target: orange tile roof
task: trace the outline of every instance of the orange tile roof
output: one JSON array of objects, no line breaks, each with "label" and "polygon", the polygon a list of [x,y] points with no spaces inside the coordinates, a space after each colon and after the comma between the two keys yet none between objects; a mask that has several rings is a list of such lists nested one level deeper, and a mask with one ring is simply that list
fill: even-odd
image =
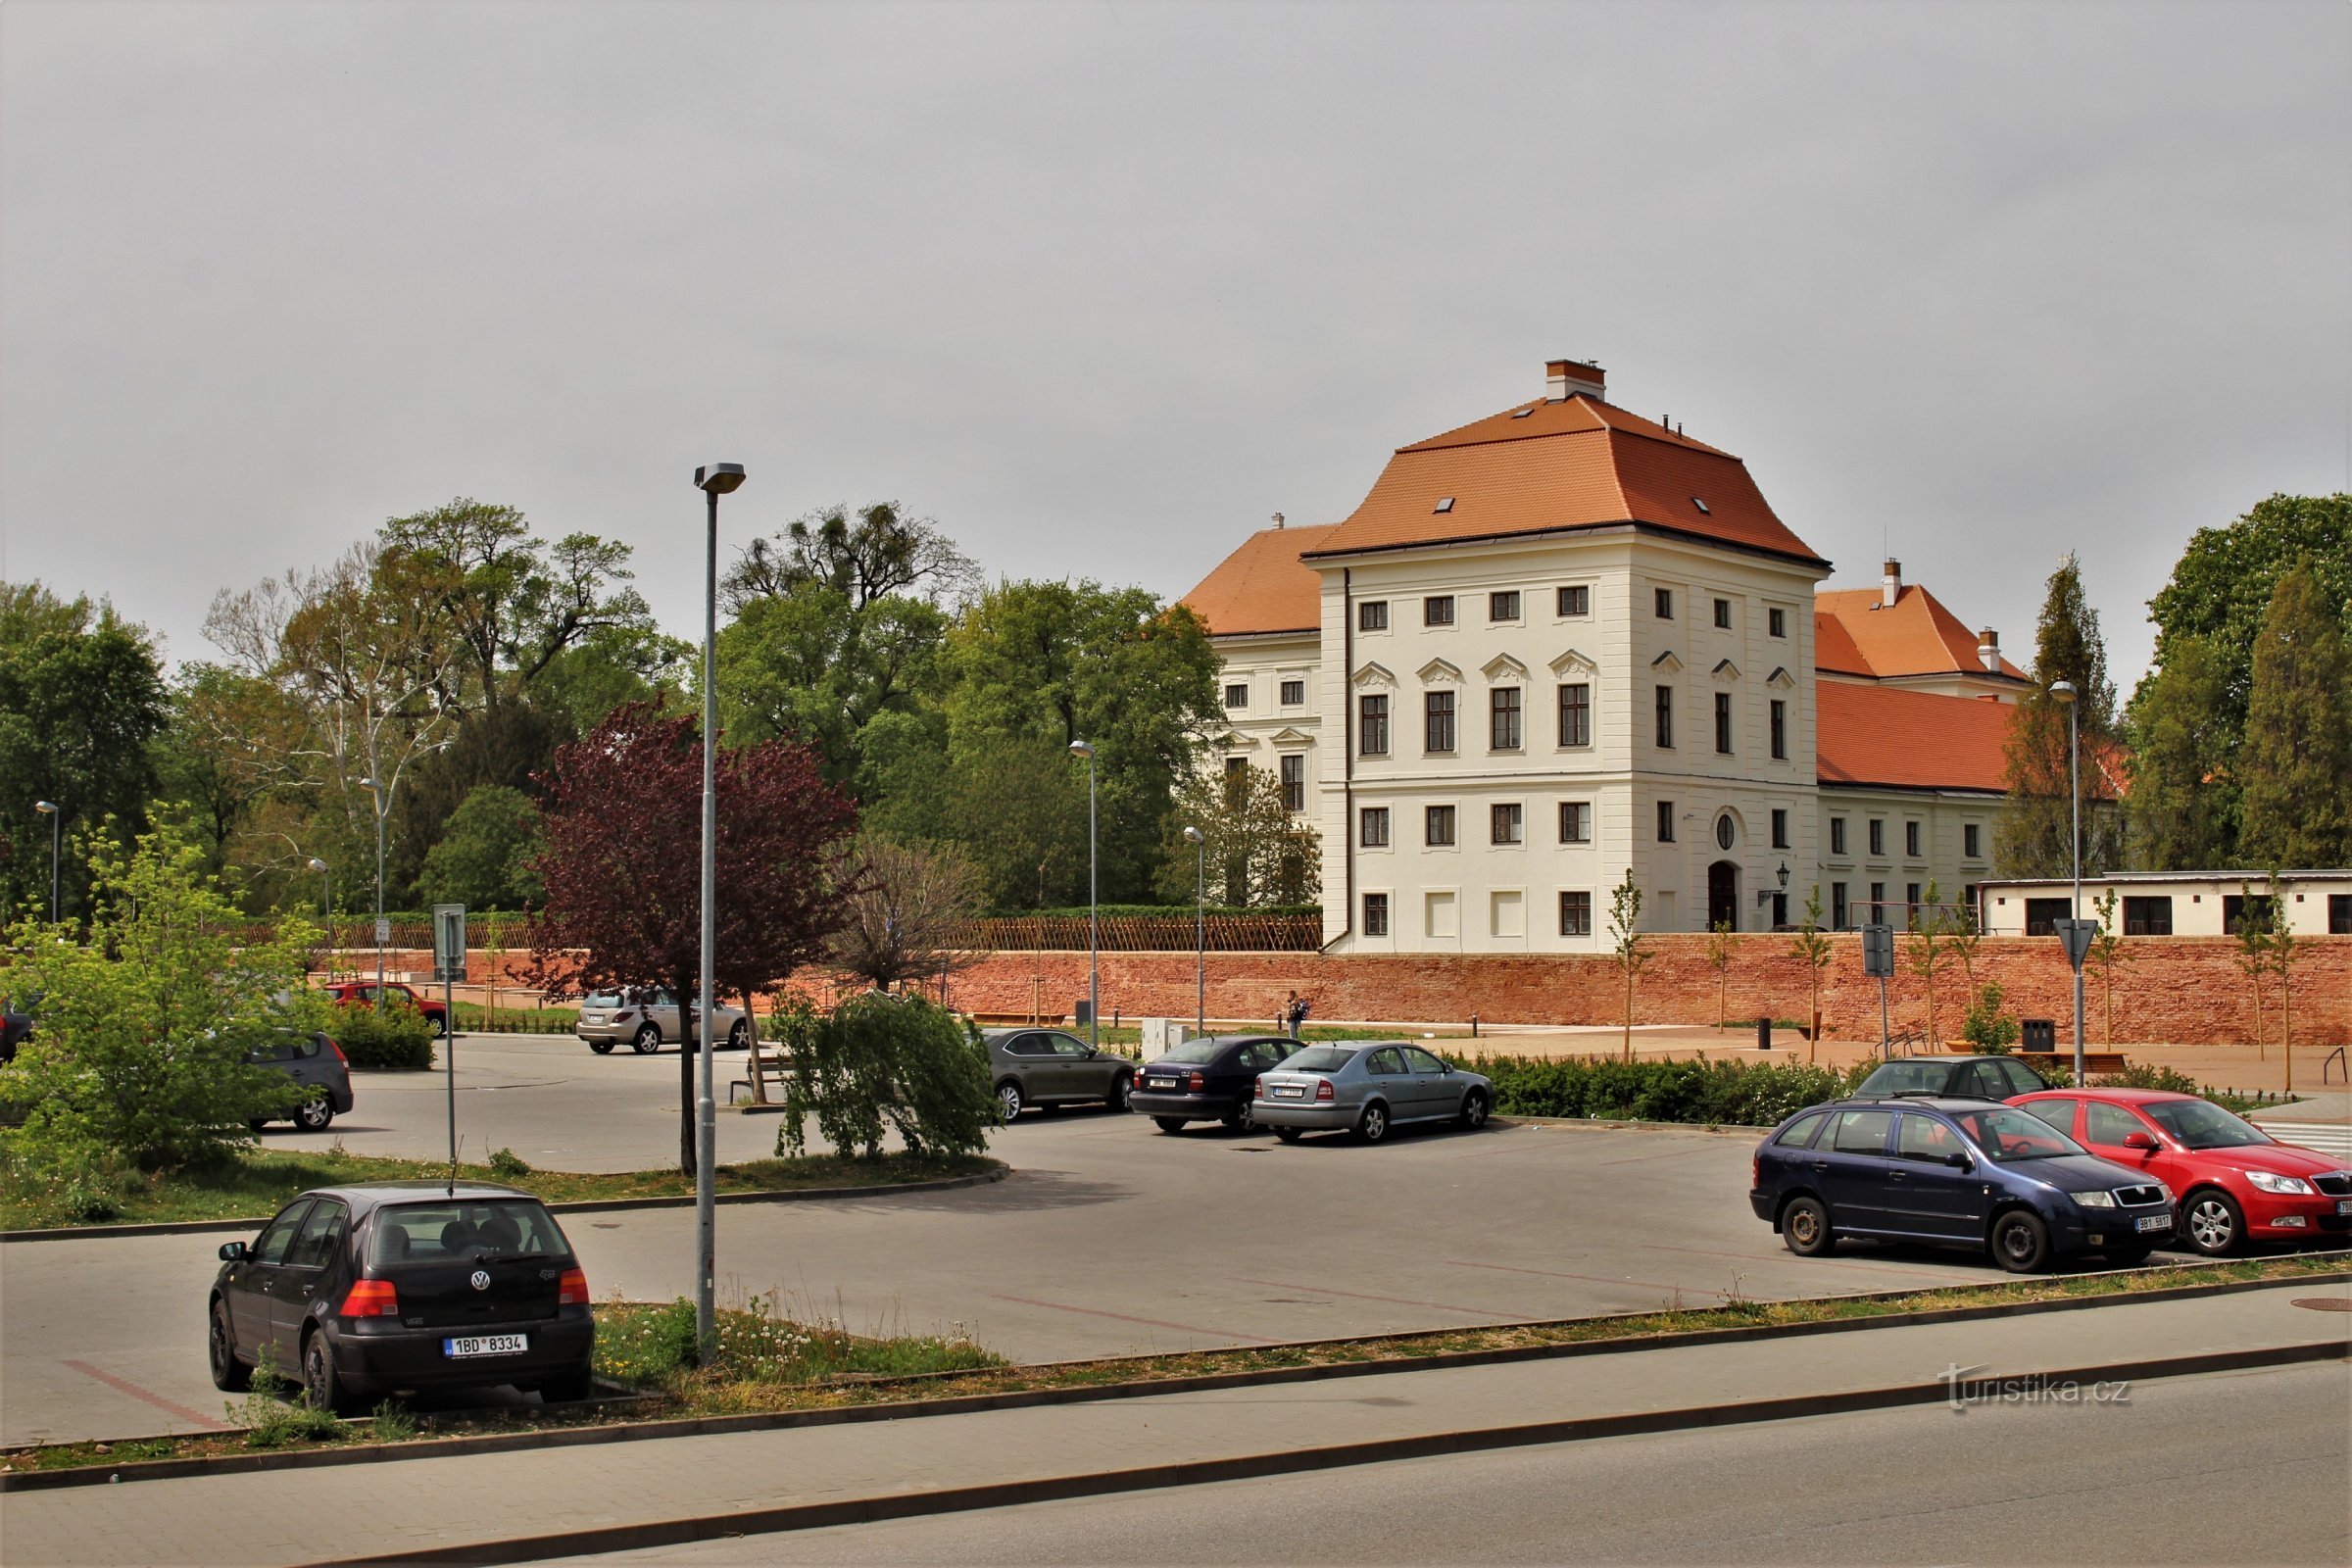
[{"label": "orange tile roof", "polygon": [[[1559,402],[1542,400],[1397,450],[1363,502],[1313,553],[1332,555],[1634,522],[1815,563],[1816,554],[1776,517],[1740,459],[1582,394]],[[1435,509],[1448,497],[1452,505],[1443,514]]]},{"label": "orange tile roof", "polygon": [[[1904,583],[1893,606],[1882,608],[1881,589],[1816,591],[1816,667],[1826,670],[1884,678],[1959,671],[1986,674],[1978,660],[1978,635],[1922,586]],[[2022,681],[2023,672],[2003,659],[1999,672]]]},{"label": "orange tile roof", "polygon": [[1815,683],[1817,703],[1817,775],[1821,783],[2006,791],[2004,748],[2017,706],[1999,701],[1833,681]]},{"label": "orange tile roof", "polygon": [[1321,574],[1299,562],[1300,553],[1314,547],[1334,531],[1336,525],[1267,528],[1251,535],[1181,601],[1201,616],[1213,635],[1317,630],[1320,626]]}]

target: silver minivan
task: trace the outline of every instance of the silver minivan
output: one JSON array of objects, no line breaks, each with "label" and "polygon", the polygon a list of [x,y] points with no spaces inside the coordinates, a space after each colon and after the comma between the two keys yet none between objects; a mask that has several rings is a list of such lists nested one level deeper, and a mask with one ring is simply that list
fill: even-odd
[{"label": "silver minivan", "polygon": [[[582,998],[574,1032],[596,1054],[610,1054],[617,1044],[626,1042],[638,1054],[651,1054],[663,1045],[681,1042],[679,1008],[674,991],[665,987],[628,987],[617,991],[593,994]],[[723,1004],[718,1007],[712,1032],[721,1036],[720,1049],[747,1049],[750,1027],[743,1009]]]}]

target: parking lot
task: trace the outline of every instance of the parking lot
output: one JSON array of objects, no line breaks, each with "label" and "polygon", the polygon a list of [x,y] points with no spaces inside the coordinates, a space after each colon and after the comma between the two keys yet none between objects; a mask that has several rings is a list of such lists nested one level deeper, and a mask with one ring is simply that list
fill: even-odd
[{"label": "parking lot", "polygon": [[[852,1330],[961,1331],[1025,1361],[1397,1331],[1758,1298],[1882,1290],[1998,1278],[1990,1264],[1949,1252],[1854,1247],[1829,1259],[1796,1259],[1747,1210],[1748,1136],[1499,1124],[1478,1133],[1407,1130],[1378,1148],[1322,1137],[1290,1146],[1206,1125],[1171,1138],[1141,1117],[1074,1110],[1026,1116],[995,1135],[992,1150],[1016,1169],[1007,1180],[967,1190],[720,1208],[717,1250],[722,1298],[775,1292],[789,1311],[841,1317]],[[0,1256],[0,1303],[10,1349],[0,1380],[0,1441],[196,1429],[221,1417],[203,1360],[203,1305],[220,1233],[13,1244]],[[568,1039],[460,1040],[459,1120],[468,1155],[506,1146],[542,1167],[616,1169],[664,1164],[676,1152],[676,1055],[596,1057]],[[693,1212],[666,1210],[573,1214],[564,1220],[598,1298],[669,1298],[691,1291]],[[272,1130],[271,1148],[342,1138],[353,1151],[433,1156],[446,1149],[440,1079],[362,1074],[355,1111],[322,1136]],[[772,1147],[776,1117],[721,1115],[721,1152],[730,1159],[764,1153]],[[742,1058],[721,1054],[715,1064],[730,1077]]]}]

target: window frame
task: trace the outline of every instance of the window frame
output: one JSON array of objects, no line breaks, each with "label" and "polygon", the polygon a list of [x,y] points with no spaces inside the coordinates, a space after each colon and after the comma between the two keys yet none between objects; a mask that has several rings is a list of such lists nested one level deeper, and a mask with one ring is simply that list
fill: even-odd
[{"label": "window frame", "polygon": [[1583,799],[1558,802],[1558,813],[1559,843],[1569,845],[1591,843],[1592,822],[1592,803]]},{"label": "window frame", "polygon": [[1788,703],[1786,699],[1775,698],[1769,700],[1768,714],[1770,756],[1773,760],[1788,760],[1787,733]]},{"label": "window frame", "polygon": [[[1458,808],[1452,804],[1426,804],[1424,810],[1424,848],[1458,848]],[[1443,835],[1438,831],[1443,822]]]},{"label": "window frame", "polygon": [[1386,849],[1392,846],[1392,823],[1390,808],[1365,806],[1358,808],[1359,824],[1358,847],[1366,849]]},{"label": "window frame", "polygon": [[1424,628],[1450,627],[1457,623],[1455,595],[1429,595],[1422,597]]},{"label": "window frame", "polygon": [[1792,847],[1789,842],[1789,809],[1786,808],[1772,808],[1769,813],[1771,848],[1778,850],[1787,850]]},{"label": "window frame", "polygon": [[1390,755],[1389,711],[1389,697],[1388,693],[1366,692],[1358,694],[1357,729],[1358,755],[1362,757],[1386,757]]},{"label": "window frame", "polygon": [[1524,804],[1515,802],[1491,802],[1490,817],[1491,847],[1523,847],[1525,842]]},{"label": "window frame", "polygon": [[1787,638],[1786,609],[1782,607],[1768,607],[1768,636],[1783,639]]},{"label": "window frame", "polygon": [[1592,686],[1591,681],[1563,681],[1557,683],[1555,722],[1557,727],[1557,746],[1562,749],[1587,750],[1592,746]]},{"label": "window frame", "polygon": [[1357,602],[1357,622],[1356,629],[1358,633],[1385,632],[1390,629],[1390,602],[1385,600],[1362,600]]},{"label": "window frame", "polygon": [[1498,685],[1490,688],[1490,751],[1517,753],[1524,750],[1524,688],[1516,685]]},{"label": "window frame", "polygon": [[1714,742],[1716,755],[1735,756],[1734,739],[1734,706],[1732,693],[1719,691],[1713,694]]},{"label": "window frame", "polygon": [[1302,678],[1279,680],[1278,707],[1303,707],[1306,701],[1306,681]]},{"label": "window frame", "polygon": [[1733,630],[1732,601],[1728,598],[1718,596],[1713,598],[1713,624],[1716,629]]},{"label": "window frame", "polygon": [[1675,620],[1674,598],[1674,588],[1653,586],[1653,598],[1654,619]]},{"label": "window frame", "polygon": [[1555,593],[1555,618],[1589,618],[1591,614],[1591,586],[1587,584],[1559,585]]},{"label": "window frame", "polygon": [[1675,824],[1675,803],[1669,800],[1656,801],[1657,825],[1657,843],[1672,844],[1677,842]]},{"label": "window frame", "polygon": [[1305,809],[1304,755],[1298,752],[1287,752],[1278,755],[1278,777],[1285,810],[1295,813]]},{"label": "window frame", "polygon": [[1564,937],[1589,937],[1592,934],[1592,896],[1589,890],[1561,890],[1558,897],[1559,934]]},{"label": "window frame", "polygon": [[[1458,706],[1455,692],[1450,689],[1433,689],[1424,691],[1424,750],[1426,755],[1451,756],[1456,754]],[[1443,720],[1444,745],[1438,744],[1441,715]]]},{"label": "window frame", "polygon": [[1654,727],[1653,744],[1657,750],[1674,750],[1674,688],[1671,684],[1660,683],[1655,686],[1654,699]]},{"label": "window frame", "polygon": [[1523,602],[1521,590],[1489,590],[1489,623],[1517,623],[1522,619]]},{"label": "window frame", "polygon": [[1384,892],[1366,892],[1361,895],[1361,922],[1363,935],[1370,937],[1386,937],[1391,935],[1390,914],[1390,895]]}]

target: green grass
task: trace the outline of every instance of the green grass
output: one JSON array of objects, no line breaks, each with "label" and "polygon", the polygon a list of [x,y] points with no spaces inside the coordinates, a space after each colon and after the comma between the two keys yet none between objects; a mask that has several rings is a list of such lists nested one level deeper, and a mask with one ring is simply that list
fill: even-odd
[{"label": "green grass", "polygon": [[[336,1147],[313,1152],[256,1152],[218,1168],[125,1177],[110,1223],[123,1224],[250,1218],[259,1223],[303,1190],[322,1186],[381,1181],[441,1179],[448,1164],[355,1154]],[[981,1156],[931,1158],[893,1152],[870,1159],[824,1154],[762,1159],[717,1167],[713,1182],[719,1193],[883,1186],[997,1171],[1001,1162]],[[460,1164],[460,1180],[497,1181],[528,1191],[551,1202],[692,1195],[694,1184],[673,1169],[595,1174],[518,1170],[503,1161]],[[21,1173],[0,1189],[0,1229],[34,1229],[74,1223],[62,1196]]]},{"label": "green grass", "polygon": [[684,1298],[667,1304],[608,1302],[598,1306],[597,1368],[601,1374],[631,1386],[690,1400],[702,1408],[752,1408],[775,1389],[854,1378],[900,1378],[1004,1367],[1005,1359],[960,1336],[855,1335],[836,1322],[799,1319],[785,1314],[771,1297],[715,1313],[716,1353],[708,1368],[696,1363],[694,1305]]}]

